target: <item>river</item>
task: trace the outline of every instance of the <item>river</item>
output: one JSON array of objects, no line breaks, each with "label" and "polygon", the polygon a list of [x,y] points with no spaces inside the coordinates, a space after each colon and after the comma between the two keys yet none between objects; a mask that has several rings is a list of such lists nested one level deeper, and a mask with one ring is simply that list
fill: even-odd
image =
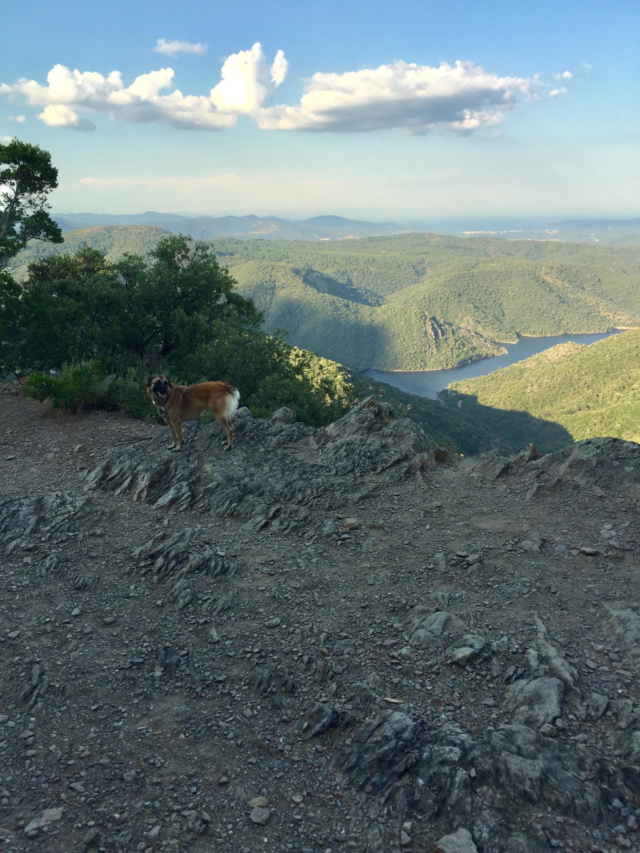
[{"label": "river", "polygon": [[456,368],[428,371],[397,371],[391,372],[372,370],[362,371],[365,376],[394,386],[405,392],[433,399],[437,398],[438,392],[445,389],[453,382],[485,375],[515,363],[559,344],[570,342],[575,342],[587,345],[623,331],[618,329],[603,333],[567,335],[546,337],[523,337],[513,344],[503,344],[508,353],[488,358]]}]

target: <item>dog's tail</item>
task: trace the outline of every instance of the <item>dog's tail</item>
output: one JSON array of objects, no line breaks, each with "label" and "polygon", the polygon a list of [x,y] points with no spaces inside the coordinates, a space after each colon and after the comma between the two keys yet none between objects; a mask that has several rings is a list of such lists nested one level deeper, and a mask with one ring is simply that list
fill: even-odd
[{"label": "dog's tail", "polygon": [[227,418],[231,419],[234,415],[238,408],[240,397],[240,393],[236,387],[230,386],[229,395],[227,399],[227,410],[226,414]]}]

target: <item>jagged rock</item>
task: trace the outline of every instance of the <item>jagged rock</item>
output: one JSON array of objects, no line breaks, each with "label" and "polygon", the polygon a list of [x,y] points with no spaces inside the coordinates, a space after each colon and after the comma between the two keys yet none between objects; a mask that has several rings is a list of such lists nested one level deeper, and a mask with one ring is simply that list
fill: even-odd
[{"label": "jagged rock", "polygon": [[468,633],[459,638],[447,648],[446,652],[447,660],[451,663],[462,666],[475,660],[489,655],[488,647],[484,637],[476,633]]},{"label": "jagged rock", "polygon": [[465,473],[477,475],[489,480],[495,480],[510,470],[512,464],[509,459],[498,455],[495,451],[490,451],[470,457],[467,457],[460,462],[459,470]]},{"label": "jagged rock", "polygon": [[597,693],[592,693],[585,702],[585,709],[588,717],[593,720],[601,718],[606,711],[609,703],[609,698]]},{"label": "jagged rock", "polygon": [[[365,724],[348,753],[338,761],[344,783],[357,785],[389,807],[389,798],[400,797],[410,801],[416,814],[429,821],[440,818],[470,825],[487,853],[502,852],[525,803],[547,805],[557,813],[572,815],[592,824],[598,821],[602,804],[598,783],[601,771],[594,756],[580,746],[539,736],[526,725],[504,725],[480,738],[475,738],[458,726],[447,725],[431,730],[405,713],[396,711]],[[490,806],[490,812],[479,816],[480,803]],[[541,849],[531,836],[531,850]]]},{"label": "jagged rock", "polygon": [[172,536],[161,530],[149,541],[134,550],[132,556],[140,565],[148,567],[157,578],[176,573],[181,577],[193,573],[202,573],[214,578],[224,575],[233,575],[235,568],[235,561],[219,554],[215,547],[193,543],[197,533],[197,528],[188,528]]},{"label": "jagged rock", "polygon": [[49,686],[49,681],[44,669],[40,663],[36,662],[31,667],[27,683],[22,692],[20,697],[22,701],[27,703],[28,710],[32,709],[38,700],[44,696]]},{"label": "jagged rock", "polygon": [[285,407],[281,407],[271,415],[271,421],[274,423],[291,424],[297,422],[297,416],[295,412],[289,408]]},{"label": "jagged rock", "polygon": [[526,500],[529,501],[539,497],[544,494],[554,494],[563,490],[565,483],[564,478],[552,476],[551,477],[547,476],[543,481],[539,481],[533,484],[526,494]]},{"label": "jagged rock", "polygon": [[571,691],[576,690],[576,672],[570,665],[547,640],[547,629],[535,613],[534,618],[537,634],[537,644],[542,662],[548,669],[550,673],[562,681],[563,684]]},{"label": "jagged rock", "polygon": [[[419,426],[405,418],[396,421],[389,406],[370,397],[325,429],[315,429],[291,420],[291,416],[283,411],[269,420],[253,419],[247,409],[238,412],[235,420],[236,440],[232,454],[212,450],[218,427],[214,424],[200,428],[196,445],[187,443],[182,453],[169,453],[166,448],[166,436],[162,433],[153,441],[114,448],[105,460],[85,477],[85,491],[112,491],[155,506],[184,510],[194,506],[222,517],[232,517],[250,531],[258,531],[268,527],[271,531],[292,532],[301,530],[309,519],[309,506],[324,496],[338,502],[338,496],[351,491],[353,477],[377,473],[398,467],[398,477],[405,476],[399,466],[433,450],[436,446]],[[203,449],[198,457],[195,446]]]},{"label": "jagged rock", "polygon": [[442,837],[431,849],[430,853],[477,853],[477,848],[469,831],[463,828],[459,828],[455,833]]},{"label": "jagged rock", "polygon": [[180,655],[167,646],[158,651],[158,665],[160,672],[168,675],[170,679],[174,679],[181,660]]},{"label": "jagged rock", "polygon": [[70,521],[76,518],[87,506],[87,499],[80,495],[57,492],[40,497],[6,498],[0,500],[0,542],[6,545],[8,553],[12,552],[21,542],[36,534],[42,539],[48,539],[65,531]]},{"label": "jagged rock", "polygon": [[64,810],[62,807],[45,809],[39,817],[35,818],[26,825],[24,829],[25,834],[29,835],[39,830],[48,826],[52,823],[61,820]]},{"label": "jagged rock", "polygon": [[441,637],[461,634],[465,628],[464,622],[455,615],[445,611],[432,612],[430,608],[420,605],[413,609],[409,617],[407,629],[405,635],[411,644],[419,648],[435,648],[441,646]]},{"label": "jagged rock", "polygon": [[141,446],[137,444],[114,448],[104,461],[86,475],[85,490],[89,492],[97,490],[110,491],[116,494],[127,494],[135,501],[144,501],[156,506],[185,510],[194,503],[196,496],[195,487],[198,471],[191,446],[187,443],[183,452],[169,454],[166,448],[166,437],[160,433],[157,438]]},{"label": "jagged rock", "polygon": [[317,702],[308,709],[303,724],[299,727],[303,733],[304,739],[311,739],[318,736],[326,731],[339,725],[342,721],[342,717],[336,709],[325,703]]},{"label": "jagged rock", "polygon": [[616,639],[616,643],[622,652],[632,665],[637,668],[640,666],[640,605],[624,602],[616,602],[610,605],[604,605],[607,612],[607,620]]},{"label": "jagged rock", "polygon": [[550,723],[562,715],[562,701],[564,693],[564,685],[558,678],[539,678],[531,681],[518,681],[509,687],[507,694],[507,705],[514,710],[513,719],[515,723],[539,727],[546,723]]},{"label": "jagged rock", "polygon": [[355,738],[353,747],[340,763],[345,780],[353,782],[369,791],[384,793],[404,774],[408,767],[418,762],[418,753],[415,752],[423,726],[401,711],[392,711],[385,715],[379,716],[365,726],[359,735]]},{"label": "jagged rock", "polygon": [[538,461],[530,464],[539,467],[548,474],[570,479],[582,486],[592,486],[640,494],[640,446],[636,443],[615,438],[594,438],[581,441],[561,451],[549,454]]},{"label": "jagged rock", "polygon": [[535,533],[529,533],[526,538],[519,543],[519,548],[522,550],[533,553],[539,552],[542,546],[543,541],[542,537]]}]

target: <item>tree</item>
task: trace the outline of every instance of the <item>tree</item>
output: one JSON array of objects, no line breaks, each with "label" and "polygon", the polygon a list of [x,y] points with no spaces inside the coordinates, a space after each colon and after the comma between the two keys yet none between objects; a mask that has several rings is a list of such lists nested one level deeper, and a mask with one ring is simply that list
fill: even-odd
[{"label": "tree", "polygon": [[54,243],[63,243],[61,230],[48,214],[47,196],[57,185],[58,170],[52,166],[50,154],[37,146],[14,139],[8,143],[0,145],[0,270],[4,269],[12,258],[32,239],[39,239]]},{"label": "tree", "polygon": [[[145,314],[153,325],[146,344],[156,343],[160,357],[176,363],[185,355],[210,340],[213,324],[223,321],[247,329],[259,330],[264,317],[252,301],[241,296],[234,290],[236,283],[226,268],[221,268],[211,247],[181,235],[174,235],[163,239],[151,253],[148,267],[140,277],[134,298],[137,310]],[[130,256],[124,260],[130,263],[135,257]]]}]

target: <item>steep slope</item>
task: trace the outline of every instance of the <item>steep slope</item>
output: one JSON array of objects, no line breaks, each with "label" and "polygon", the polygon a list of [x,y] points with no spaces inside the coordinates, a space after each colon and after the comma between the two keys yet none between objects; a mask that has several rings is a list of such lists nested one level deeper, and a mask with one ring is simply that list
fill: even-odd
[{"label": "steep slope", "polygon": [[[578,244],[490,239],[464,239],[425,234],[407,234],[331,243],[309,243],[255,240],[215,240],[216,254],[237,279],[242,293],[251,297],[265,314],[267,331],[286,328],[290,342],[356,369],[411,370],[451,367],[501,352],[500,342],[513,341],[520,335],[545,335],[603,331],[616,326],[640,325],[640,249],[616,249]],[[112,253],[117,251],[113,227],[68,234],[66,252],[83,241],[100,246],[106,239]],[[162,232],[139,230],[131,233],[127,248],[139,239],[143,255]],[[21,258],[22,269],[32,250],[28,250]]]},{"label": "steep slope", "polygon": [[[549,436],[544,434],[543,422],[553,422],[564,427],[575,441],[604,435],[640,442],[640,329],[634,329],[587,346],[573,343],[560,345],[533,357],[483,377],[454,383],[450,391],[440,395],[444,402],[459,409],[472,421],[490,430],[497,428],[502,436],[513,442],[534,441],[541,450],[560,449],[557,440],[549,444]],[[540,420],[540,431],[531,423],[525,436],[520,426],[523,413]]]}]

